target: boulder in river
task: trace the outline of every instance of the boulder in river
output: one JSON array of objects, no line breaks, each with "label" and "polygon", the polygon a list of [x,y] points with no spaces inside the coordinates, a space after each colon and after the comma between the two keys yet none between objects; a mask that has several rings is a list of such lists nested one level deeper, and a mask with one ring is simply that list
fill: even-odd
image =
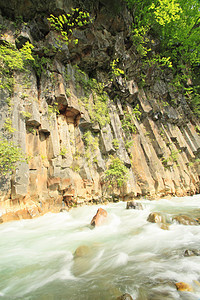
[{"label": "boulder in river", "polygon": [[142,204],[134,201],[128,201],[127,204],[126,209],[132,209],[143,210],[143,208]]},{"label": "boulder in river", "polygon": [[197,221],[194,219],[186,215],[180,215],[173,217],[173,219],[171,220],[178,222],[179,224],[186,225],[199,225]]},{"label": "boulder in river", "polygon": [[150,213],[147,219],[148,222],[155,223],[161,223],[163,220],[163,218],[161,214],[156,212],[152,212],[154,213]]},{"label": "boulder in river", "polygon": [[187,250],[189,249],[185,250],[184,255],[185,257],[196,256],[200,256],[200,250],[195,250],[197,249],[193,250]]},{"label": "boulder in river", "polygon": [[88,246],[82,245],[78,247],[75,252],[74,255],[75,258],[80,257],[86,256],[90,254],[91,252],[90,248]]},{"label": "boulder in river", "polygon": [[132,296],[130,294],[126,293],[121,296],[116,299],[118,300],[133,300]]},{"label": "boulder in river", "polygon": [[179,282],[175,284],[178,291],[183,291],[192,292],[193,290],[192,286],[191,286],[187,283],[181,282]]},{"label": "boulder in river", "polygon": [[101,208],[100,207],[97,211],[96,215],[93,218],[91,222],[91,225],[95,227],[96,226],[101,226],[105,221],[107,217],[107,211]]}]

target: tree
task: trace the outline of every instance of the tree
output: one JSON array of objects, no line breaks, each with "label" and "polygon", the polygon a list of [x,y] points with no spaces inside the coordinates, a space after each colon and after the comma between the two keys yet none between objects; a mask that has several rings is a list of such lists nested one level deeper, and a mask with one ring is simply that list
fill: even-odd
[{"label": "tree", "polygon": [[[137,51],[141,58],[150,64],[159,64],[162,66],[172,67],[173,72],[180,82],[179,86],[188,98],[191,104],[194,104],[195,108],[200,105],[199,90],[200,88],[198,84],[200,75],[199,71],[200,61],[200,4],[199,0],[193,0],[189,1],[181,0],[146,0],[142,1],[132,0],[125,0],[133,14],[133,34],[132,38]],[[154,39],[158,39],[160,43],[156,50],[152,51]],[[188,93],[188,84],[190,81],[190,93]]]}]

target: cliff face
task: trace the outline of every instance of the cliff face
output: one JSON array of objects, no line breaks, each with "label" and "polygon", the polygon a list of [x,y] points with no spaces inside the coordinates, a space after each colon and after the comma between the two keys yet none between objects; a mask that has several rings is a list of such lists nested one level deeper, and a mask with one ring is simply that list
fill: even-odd
[{"label": "cliff face", "polygon": [[[62,1],[30,1],[0,1],[2,30],[1,44],[8,42],[14,44],[19,48],[28,41],[35,45],[34,52],[40,60],[40,72],[28,64],[25,71],[15,71],[13,91],[9,94],[5,89],[1,91],[0,106],[0,126],[2,135],[5,135],[5,122],[9,117],[12,121],[12,127],[16,130],[9,136],[29,157],[28,162],[21,163],[13,174],[1,177],[1,206],[17,203],[33,203],[40,206],[50,205],[57,206],[88,202],[97,202],[103,199],[122,199],[126,200],[142,196],[153,198],[168,195],[182,196],[199,192],[199,183],[200,169],[199,164],[200,138],[198,134],[199,123],[192,113],[183,96],[173,89],[171,71],[150,67],[146,73],[145,84],[139,84],[143,75],[140,71],[138,62],[130,36],[129,27],[132,21],[131,16],[122,4],[120,13],[115,7],[111,14],[112,1],[90,2],[90,7],[86,2]],[[71,43],[58,45],[56,32],[51,30],[47,20],[50,13],[59,14],[69,11],[72,4],[76,6],[86,7],[94,18],[92,24],[74,31],[74,38],[78,38],[78,44]],[[110,185],[105,175],[112,161],[117,156],[125,166],[128,174],[128,180],[120,187],[114,184]],[[125,74],[112,74],[111,64],[115,59]],[[27,23],[21,23],[19,27],[10,18],[18,20],[21,15]],[[174,98],[178,104],[173,105]]]}]

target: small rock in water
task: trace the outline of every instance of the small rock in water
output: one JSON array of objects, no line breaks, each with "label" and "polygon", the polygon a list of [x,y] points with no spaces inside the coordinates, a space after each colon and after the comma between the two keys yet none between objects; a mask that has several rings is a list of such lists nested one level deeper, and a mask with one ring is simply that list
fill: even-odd
[{"label": "small rock in water", "polygon": [[165,230],[169,230],[169,225],[164,223],[161,223],[160,226],[161,229]]},{"label": "small rock in water", "polygon": [[148,222],[155,223],[161,223],[163,220],[162,215],[159,213],[153,212],[152,214],[151,212],[147,219]]},{"label": "small rock in water", "polygon": [[133,299],[130,294],[126,293],[121,296],[116,299],[118,300],[133,300]]},{"label": "small rock in water", "polygon": [[62,208],[61,207],[60,212],[67,212],[70,211],[66,208]]},{"label": "small rock in water", "polygon": [[187,291],[192,292],[193,290],[192,286],[189,285],[189,284],[182,282],[177,283],[175,284],[178,291]]},{"label": "small rock in water", "polygon": [[171,220],[178,222],[179,224],[186,225],[199,225],[194,219],[188,216],[184,215],[181,215],[173,217],[173,219]]},{"label": "small rock in water", "polygon": [[77,257],[81,257],[89,255],[90,253],[91,252],[89,247],[84,245],[80,246],[76,249],[76,250],[74,254],[75,259]]},{"label": "small rock in water", "polygon": [[131,201],[127,202],[126,210],[127,209],[132,209],[143,210],[143,208],[142,204],[134,201]]},{"label": "small rock in water", "polygon": [[184,255],[184,256],[188,257],[193,256],[200,256],[200,250],[187,250],[189,249],[185,250]]},{"label": "small rock in water", "polygon": [[105,221],[107,217],[107,211],[101,208],[100,207],[97,211],[96,215],[93,218],[91,222],[91,225],[94,226],[98,226],[102,225]]}]

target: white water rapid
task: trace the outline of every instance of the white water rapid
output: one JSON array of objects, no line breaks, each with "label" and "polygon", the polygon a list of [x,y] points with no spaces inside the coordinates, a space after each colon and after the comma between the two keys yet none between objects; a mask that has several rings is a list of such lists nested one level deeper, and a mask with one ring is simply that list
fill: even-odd
[{"label": "white water rapid", "polygon": [[[169,226],[169,230],[163,230],[157,224],[147,222],[147,218],[150,212],[161,212],[169,221],[173,215],[182,214],[193,216],[200,213],[200,194],[196,196],[155,201],[141,200],[144,210],[126,209],[126,203],[122,202],[107,205],[87,206],[73,209],[69,212],[54,214],[50,213],[36,219],[0,224],[0,299],[9,300],[107,300],[115,299],[127,291],[135,300],[169,300],[173,299],[194,300],[200,299],[200,256],[184,256],[184,250],[200,250],[200,226],[181,225],[174,222]],[[108,211],[108,219],[105,225],[91,229],[89,225],[92,218],[100,206]],[[193,292],[178,292],[174,283],[183,281],[193,286]],[[82,256],[73,256],[78,246],[89,246],[85,248],[87,253]]]}]

